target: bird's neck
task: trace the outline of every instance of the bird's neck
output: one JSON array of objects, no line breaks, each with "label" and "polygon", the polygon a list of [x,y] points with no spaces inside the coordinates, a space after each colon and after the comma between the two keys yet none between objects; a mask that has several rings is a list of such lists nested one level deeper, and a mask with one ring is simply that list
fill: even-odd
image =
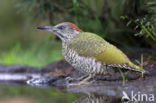
[{"label": "bird's neck", "polygon": [[70,41],[62,41],[62,48],[66,49],[69,42]]},{"label": "bird's neck", "polygon": [[[62,44],[64,44],[65,45],[69,43],[73,38],[82,33],[82,32],[77,31],[72,34],[68,34],[69,36],[65,38],[61,38]],[[64,45],[62,45],[62,46],[63,46]]]}]

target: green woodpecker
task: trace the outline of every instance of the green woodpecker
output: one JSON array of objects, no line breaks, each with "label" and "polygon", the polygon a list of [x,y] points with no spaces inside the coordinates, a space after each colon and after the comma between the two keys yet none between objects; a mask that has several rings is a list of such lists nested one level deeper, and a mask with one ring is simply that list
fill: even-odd
[{"label": "green woodpecker", "polygon": [[58,24],[55,26],[41,26],[37,27],[38,29],[47,30],[51,32],[57,36],[62,40],[62,51],[64,58],[65,56],[66,61],[70,63],[74,68],[84,73],[89,76],[88,77],[83,79],[80,84],[83,83],[98,74],[103,75],[110,74],[110,72],[116,68],[119,68],[126,69],[143,73],[145,73],[145,70],[142,69],[138,66],[132,63],[126,55],[120,50],[113,45],[109,43],[105,40],[96,34],[83,31],[74,24],[70,22],[64,22],[59,24]]}]

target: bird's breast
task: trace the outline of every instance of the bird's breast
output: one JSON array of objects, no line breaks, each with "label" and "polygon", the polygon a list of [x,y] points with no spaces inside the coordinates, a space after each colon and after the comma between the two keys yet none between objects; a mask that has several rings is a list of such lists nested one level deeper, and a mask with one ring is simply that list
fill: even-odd
[{"label": "bird's breast", "polygon": [[79,57],[76,53],[76,52],[67,47],[67,45],[63,44],[62,47],[62,53],[67,62],[68,62],[72,65],[76,65],[76,62]]},{"label": "bird's breast", "polygon": [[66,61],[70,63],[74,68],[84,73],[91,74],[89,73],[102,74],[106,72],[106,65],[104,63],[98,62],[93,58],[80,56],[77,52],[67,47],[67,45],[63,45],[62,47],[62,51],[64,58],[65,56]]}]

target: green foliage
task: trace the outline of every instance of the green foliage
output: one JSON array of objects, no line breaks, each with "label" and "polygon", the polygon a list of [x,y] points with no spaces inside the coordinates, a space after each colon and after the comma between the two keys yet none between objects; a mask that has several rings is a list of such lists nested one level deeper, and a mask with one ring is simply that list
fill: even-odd
[{"label": "green foliage", "polygon": [[154,24],[146,19],[146,18],[141,19],[137,19],[135,20],[131,18],[130,18],[127,16],[122,16],[120,17],[124,20],[128,20],[128,21],[126,25],[127,26],[134,25],[134,30],[136,30],[136,34],[133,35],[138,36],[144,36],[149,37],[153,40],[156,41],[156,34],[155,30],[156,30],[154,25],[156,24]]},{"label": "green foliage", "polygon": [[139,5],[141,5],[141,7],[137,7],[135,8],[139,9],[138,14],[141,14],[139,15],[128,15],[131,13],[127,13],[127,16],[121,16],[122,19],[127,22],[126,25],[128,27],[132,29],[134,29],[135,34],[133,35],[138,36],[142,36],[149,37],[153,40],[156,41],[156,2],[153,0],[140,0]]},{"label": "green foliage", "polygon": [[[146,47],[156,48],[152,45],[156,42],[156,4],[154,0],[117,0],[119,1],[111,0],[16,0],[16,9],[14,10],[6,16],[2,16],[3,18],[7,18],[8,24],[4,25],[5,23],[3,19],[1,25],[2,30],[0,32],[0,43],[6,46],[0,46],[6,48],[9,44],[14,47],[8,51],[1,52],[0,58],[0,64],[23,64],[27,65],[40,66],[45,65],[51,62],[62,58],[60,45],[54,45],[50,43],[45,43],[45,45],[33,41],[38,41],[42,40],[41,36],[37,36],[36,31],[29,29],[34,27],[34,21],[36,26],[39,21],[49,20],[50,24],[54,25],[60,22],[67,21],[76,23],[79,27],[85,31],[93,32],[98,34],[110,42],[116,44],[114,45],[125,47],[129,46]],[[24,15],[16,17],[14,12],[16,10]],[[30,19],[23,19],[23,17],[27,18],[29,16],[34,18],[33,25]],[[13,20],[10,19],[12,13],[15,15]],[[2,31],[6,31],[10,35],[4,36],[7,34]],[[8,30],[6,27],[15,27]],[[15,42],[18,45],[14,46]],[[59,44],[58,42],[53,44]],[[2,4],[0,5],[5,8]],[[23,23],[24,20],[27,22]],[[14,36],[18,33],[19,35]],[[13,29],[16,27],[16,30]]]},{"label": "green foliage", "polygon": [[54,61],[62,59],[62,54],[60,48],[52,48],[52,47],[60,45],[60,43],[55,42],[51,42],[54,44],[52,44],[49,42],[45,42],[44,44],[32,45],[32,47],[31,48],[23,49],[22,48],[20,45],[21,44],[18,44],[9,51],[2,53],[1,54],[0,64],[19,64],[33,66],[38,66],[38,67],[46,65]]},{"label": "green foliage", "polygon": [[[131,45],[132,46],[139,46],[145,43],[143,38],[140,43],[137,42],[138,38],[134,37],[132,34],[147,35],[153,39],[154,41],[155,29],[155,25],[156,21],[155,18],[156,10],[155,1],[153,0],[120,0],[116,1],[112,0],[65,0],[51,0],[53,1],[47,0],[23,0],[18,2],[17,3],[17,4],[19,8],[24,8],[22,9],[26,11],[28,10],[23,7],[29,7],[30,5],[31,11],[37,15],[33,17],[39,17],[41,21],[43,17],[45,20],[45,18],[49,19],[49,20],[52,25],[64,21],[70,21],[75,23],[81,28],[85,31],[93,32],[98,34],[103,37],[112,42],[123,46]],[[133,28],[135,27],[127,26],[124,24],[130,25],[132,21],[133,21],[137,20],[139,21],[135,24],[132,24],[136,27],[141,27],[136,30]],[[119,18],[124,15],[128,15],[126,16],[132,20],[129,21],[124,21]],[[124,38],[129,38],[128,40]]]}]

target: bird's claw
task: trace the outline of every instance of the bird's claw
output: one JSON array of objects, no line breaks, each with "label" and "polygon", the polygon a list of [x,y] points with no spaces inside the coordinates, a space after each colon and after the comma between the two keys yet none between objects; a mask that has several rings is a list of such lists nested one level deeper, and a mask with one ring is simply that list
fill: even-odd
[{"label": "bird's claw", "polygon": [[86,82],[82,81],[71,83],[68,84],[68,87],[72,86],[76,86],[89,85],[93,84],[95,81],[96,80],[91,80],[93,81],[84,81]]}]

